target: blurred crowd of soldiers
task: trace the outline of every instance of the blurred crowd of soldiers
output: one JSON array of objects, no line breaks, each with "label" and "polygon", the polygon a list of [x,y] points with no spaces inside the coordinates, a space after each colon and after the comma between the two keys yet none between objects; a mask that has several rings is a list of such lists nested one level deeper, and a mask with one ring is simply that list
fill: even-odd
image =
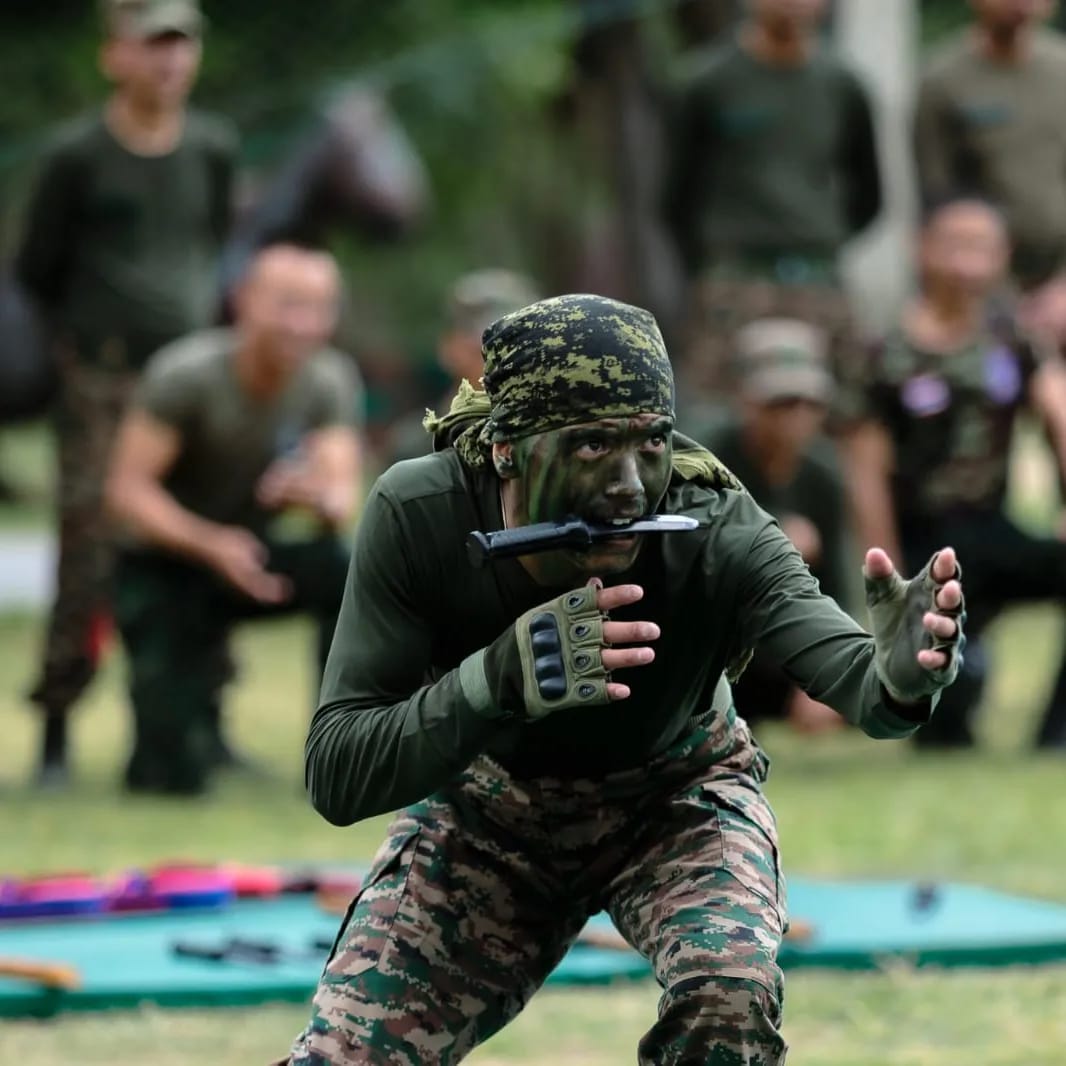
[{"label": "blurred crowd of soldiers", "polygon": [[[884,198],[873,105],[863,82],[825,39],[826,0],[746,0],[739,20],[702,51],[673,99],[662,179],[655,197],[684,295],[671,328],[682,428],[716,452],[784,529],[829,594],[848,604],[855,585],[852,543],[883,544],[904,572],[916,572],[937,545],[954,544],[965,568],[971,617],[964,671],[918,742],[943,747],[970,747],[988,670],[983,630],[1005,604],[1066,597],[1066,539],[1024,531],[1006,513],[1009,462],[1020,415],[1036,415],[1058,469],[1066,476],[1066,115],[1066,41],[1045,26],[1051,0],[972,0],[972,24],[926,62],[912,127],[922,215],[914,243],[914,286],[894,325],[880,337],[862,337],[841,279],[841,251],[881,216]],[[196,0],[105,0],[100,65],[112,88],[99,112],[66,128],[42,161],[14,264],[14,280],[40,313],[59,376],[52,421],[58,448],[58,575],[33,701],[43,716],[39,782],[55,786],[69,777],[68,715],[92,679],[113,623],[127,650],[134,739],[124,782],[132,791],[199,793],[217,768],[242,762],[227,740],[220,694],[235,672],[227,634],[239,620],[296,609],[316,618],[320,656],[332,635],[347,557],[338,537],[357,516],[364,469],[427,451],[420,411],[393,420],[368,456],[358,362],[332,348],[344,288],[338,265],[322,244],[322,212],[292,206],[315,191],[340,201],[328,137],[285,176],[282,190],[243,225],[234,221],[238,132],[227,120],[188,107],[202,52],[202,16]],[[480,377],[480,334],[496,317],[550,294],[551,281],[477,264],[443,299],[438,364],[447,390]],[[748,720],[783,717],[805,732],[839,728],[838,716],[805,697],[781,671],[754,661],[736,695]],[[394,219],[406,219],[424,191],[417,168],[399,169],[362,198]],[[1066,656],[1034,744],[1066,749]],[[365,99],[356,106],[362,131],[375,126]],[[352,122],[329,125],[330,137],[352,133]]]}]

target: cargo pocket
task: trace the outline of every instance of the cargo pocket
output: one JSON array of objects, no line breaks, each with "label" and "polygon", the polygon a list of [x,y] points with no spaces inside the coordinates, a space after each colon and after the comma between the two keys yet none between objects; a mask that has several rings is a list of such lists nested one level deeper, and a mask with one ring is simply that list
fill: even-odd
[{"label": "cargo pocket", "polygon": [[390,943],[397,915],[404,897],[421,829],[416,826],[391,840],[379,851],[361,887],[346,912],[326,965],[326,975],[335,978],[347,978],[355,976],[377,966]]},{"label": "cargo pocket", "polygon": [[749,806],[732,803],[718,795],[708,797],[713,802],[722,844],[723,869],[728,875],[770,907],[777,918],[783,933],[787,927],[787,910],[786,889],[781,869],[776,830],[772,814],[764,802]]}]

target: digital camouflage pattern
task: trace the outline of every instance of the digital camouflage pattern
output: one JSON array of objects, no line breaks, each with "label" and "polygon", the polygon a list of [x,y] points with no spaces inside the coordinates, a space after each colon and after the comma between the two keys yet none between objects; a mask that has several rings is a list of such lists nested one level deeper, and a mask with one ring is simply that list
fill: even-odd
[{"label": "digital camouflage pattern", "polygon": [[94,677],[101,650],[102,634],[111,615],[111,588],[115,549],[102,502],[109,455],[120,420],[134,388],[133,375],[101,371],[78,364],[65,358],[54,422],[57,436],[59,540],[57,586],[48,621],[41,673],[30,699],[48,712],[64,712],[75,703]]},{"label": "digital camouflage pattern", "polygon": [[[502,317],[487,330],[482,342],[485,359],[484,394],[488,401],[488,414],[456,437],[454,445],[470,466],[483,466],[492,443],[519,440],[530,435],[598,419],[653,413],[674,416],[673,372],[663,339],[653,316],[646,310],[595,295],[576,294],[549,298]],[[424,425],[434,435],[452,424],[429,414]]]},{"label": "digital camouflage pattern", "polygon": [[787,921],[774,818],[760,788],[769,764],[744,723],[731,713],[708,721],[645,767],[585,779],[516,779],[487,757],[479,758],[449,786],[398,814],[340,931],[314,1001],[312,1019],[291,1050],[292,1066],[455,1064],[519,1013],[563,956],[591,914],[605,908],[626,939],[651,961],[663,992],[658,1019],[640,1043],[638,1062],[658,1066],[774,1066],[784,1061],[785,1044],[780,1034],[782,981],[775,959]]}]

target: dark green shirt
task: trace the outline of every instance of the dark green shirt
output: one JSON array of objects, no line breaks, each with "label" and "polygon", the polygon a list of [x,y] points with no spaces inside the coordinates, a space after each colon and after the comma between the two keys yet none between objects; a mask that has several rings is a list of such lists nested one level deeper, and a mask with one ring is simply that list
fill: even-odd
[{"label": "dark green shirt", "polygon": [[238,336],[231,329],[201,331],[166,347],[150,360],[139,382],[133,405],[176,430],[180,438],[180,454],[163,481],[166,488],[183,507],[214,522],[244,526],[261,534],[272,516],[255,501],[256,484],[270,465],[279,458],[297,457],[306,434],[334,425],[355,426],[361,422],[363,402],[361,382],[350,358],[330,349],[322,350],[303,365],[281,395],[266,402],[249,396],[239,383],[232,366]]},{"label": "dark green shirt", "polygon": [[692,729],[692,718],[710,710],[713,691],[728,660],[757,643],[802,687],[875,737],[905,737],[918,726],[886,706],[873,663],[873,640],[824,595],[776,523],[745,493],[710,491],[691,483],[672,484],[661,510],[694,515],[705,525],[697,532],[649,538],[633,570],[613,580],[643,584],[644,600],[611,616],[656,621],[662,629],[654,663],[625,673],[632,697],[603,707],[559,712],[531,725],[499,716],[488,695],[484,651],[520,614],[562,592],[537,586],[515,559],[475,570],[463,547],[468,531],[502,528],[497,481],[493,473],[470,473],[452,450],[396,464],[378,480],[363,512],[337,627],[306,749],[307,782],[315,807],[333,823],[345,824],[419,800],[445,784],[483,752],[520,776],[581,776],[640,765]]},{"label": "dark green shirt", "polygon": [[957,193],[979,194],[1003,207],[1015,246],[1015,271],[1025,283],[1038,283],[1066,262],[1066,40],[1059,34],[1043,31],[1034,36],[1029,56],[1015,66],[993,62],[982,55],[969,31],[949,43],[927,66],[921,83],[916,110],[916,157],[924,196],[933,200]]},{"label": "dark green shirt", "polygon": [[834,257],[842,244],[876,217],[881,205],[881,186],[870,106],[859,80],[828,50],[818,48],[808,62],[793,68],[768,67],[732,40],[712,52],[683,92],[673,139],[666,202],[667,215],[689,270],[693,274],[723,258],[790,253]]},{"label": "dark green shirt", "polygon": [[820,558],[810,568],[824,593],[840,603],[845,602],[847,589],[845,534],[846,513],[843,477],[829,441],[817,441],[800,456],[793,478],[786,483],[770,484],[745,444],[742,425],[737,421],[730,421],[715,431],[699,438],[740,480],[758,504],[779,521],[791,515],[805,517],[817,530],[821,543]]},{"label": "dark green shirt", "polygon": [[218,301],[218,256],[229,225],[236,138],[231,126],[218,119],[190,112],[180,144],[170,153],[156,157],[132,154],[114,138],[99,115],[64,132],[45,159],[28,212],[28,220],[16,261],[16,274],[25,288],[45,309],[55,327],[70,338],[79,358],[113,369],[138,369],[156,349],[185,333],[209,325]]}]

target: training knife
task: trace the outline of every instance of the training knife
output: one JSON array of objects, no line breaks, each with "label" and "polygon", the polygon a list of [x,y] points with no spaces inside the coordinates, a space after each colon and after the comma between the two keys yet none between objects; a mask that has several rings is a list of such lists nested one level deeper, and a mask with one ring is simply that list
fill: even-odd
[{"label": "training knife", "polygon": [[491,560],[566,548],[573,549],[587,548],[597,541],[637,534],[683,532],[695,530],[700,526],[696,518],[680,515],[660,515],[654,514],[621,525],[592,523],[576,518],[555,522],[539,523],[491,532],[472,531],[467,537],[466,546],[469,559],[476,568]]}]

